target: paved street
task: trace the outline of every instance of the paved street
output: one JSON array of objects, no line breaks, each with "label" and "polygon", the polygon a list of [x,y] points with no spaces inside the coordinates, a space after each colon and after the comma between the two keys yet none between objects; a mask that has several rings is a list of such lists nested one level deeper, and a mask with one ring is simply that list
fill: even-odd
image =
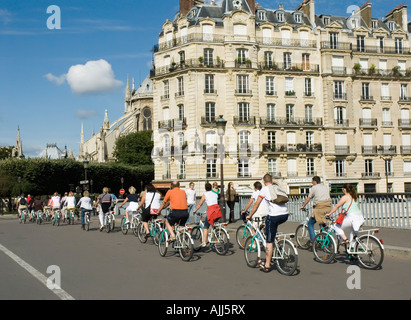
[{"label": "paved street", "polygon": [[[275,269],[266,274],[256,269],[251,269],[246,266],[243,255],[237,244],[233,244],[227,256],[219,256],[214,252],[203,252],[195,253],[193,260],[187,263],[182,261],[178,255],[162,258],[150,240],[145,244],[141,244],[133,234],[123,235],[118,227],[111,233],[97,231],[97,218],[93,217],[92,229],[88,232],[81,230],[79,224],[73,226],[64,224],[59,227],[46,223],[41,225],[31,224],[20,225],[17,220],[0,219],[0,246],[8,250],[47,278],[53,274],[47,274],[47,268],[52,265],[59,266],[61,273],[61,287],[68,295],[77,300],[88,299],[131,299],[202,300],[304,299],[324,299],[411,299],[411,282],[409,281],[410,259],[386,256],[381,270],[373,271],[361,270],[361,290],[349,290],[346,285],[348,277],[347,268],[350,264],[343,257],[330,265],[324,265],[314,261],[312,252],[299,250],[299,266],[298,273],[291,277],[282,276]],[[3,249],[0,253],[1,281],[0,299],[61,299],[34,276],[7,255]],[[295,228],[295,224],[288,222],[279,230],[286,232]],[[228,225],[232,231],[239,223]],[[234,243],[234,232],[230,232],[231,242]]]}]

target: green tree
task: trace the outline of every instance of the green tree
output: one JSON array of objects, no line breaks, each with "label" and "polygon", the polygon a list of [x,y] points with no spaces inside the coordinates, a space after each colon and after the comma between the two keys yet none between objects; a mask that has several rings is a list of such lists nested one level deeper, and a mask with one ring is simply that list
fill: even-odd
[{"label": "green tree", "polygon": [[3,159],[10,158],[11,156],[12,151],[12,147],[0,147],[0,160]]},{"label": "green tree", "polygon": [[151,165],[152,163],[151,155],[153,147],[152,135],[152,131],[143,131],[139,132],[131,133],[125,136],[119,138],[116,142],[113,155],[116,157],[118,162],[121,163],[131,165]]}]

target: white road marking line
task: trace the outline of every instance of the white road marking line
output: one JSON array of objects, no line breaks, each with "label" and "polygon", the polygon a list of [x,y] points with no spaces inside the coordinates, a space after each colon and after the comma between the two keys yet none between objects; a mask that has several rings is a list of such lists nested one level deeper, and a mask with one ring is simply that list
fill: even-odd
[{"label": "white road marking line", "polygon": [[[0,244],[0,250],[3,252],[12,259],[23,268],[47,287],[47,277],[46,277],[22,259],[6,248]],[[58,296],[61,300],[75,300],[72,296],[62,289],[61,288],[57,289],[51,289],[49,288],[52,292]]]}]

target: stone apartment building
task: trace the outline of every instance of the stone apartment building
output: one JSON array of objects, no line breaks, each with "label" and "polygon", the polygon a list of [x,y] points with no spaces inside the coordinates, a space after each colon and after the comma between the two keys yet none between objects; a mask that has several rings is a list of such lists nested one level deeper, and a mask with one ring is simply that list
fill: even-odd
[{"label": "stone apartment building", "polygon": [[[180,10],[172,20],[167,20],[162,27],[154,55],[154,67],[151,73],[153,85],[153,116],[154,144],[153,157],[156,183],[166,183],[177,178],[186,186],[190,180],[202,186],[205,180],[219,181],[221,151],[224,159],[224,181],[232,181],[236,187],[250,187],[268,171],[291,193],[306,192],[311,185],[311,176],[318,175],[336,192],[345,181],[356,185],[359,192],[396,192],[411,191],[411,66],[410,33],[406,5],[397,6],[382,19],[373,18],[370,3],[365,3],[350,16],[316,15],[314,0],[304,0],[294,11],[283,8],[263,8],[252,0],[225,0],[218,3],[206,4],[202,1],[180,0]],[[227,122],[222,150],[216,124],[221,114]]]}]

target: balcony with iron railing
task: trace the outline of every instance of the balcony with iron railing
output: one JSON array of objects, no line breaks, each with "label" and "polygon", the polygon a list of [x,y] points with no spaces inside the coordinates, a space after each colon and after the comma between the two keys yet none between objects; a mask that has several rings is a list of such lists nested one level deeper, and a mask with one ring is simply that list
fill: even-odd
[{"label": "balcony with iron railing", "polygon": [[189,34],[185,36],[176,38],[169,41],[161,41],[154,49],[155,52],[159,52],[178,47],[184,45],[197,42],[200,43],[218,43],[222,44],[225,40],[225,35],[210,34],[204,33],[192,33],[194,34]]},{"label": "balcony with iron railing", "polygon": [[369,155],[375,155],[379,152],[377,152],[378,148],[377,146],[362,146],[362,154]]},{"label": "balcony with iron railing", "polygon": [[404,155],[410,155],[411,153],[411,146],[401,146],[400,149],[401,154]]},{"label": "balcony with iron railing", "polygon": [[360,128],[377,128],[378,124],[378,123],[377,119],[373,118],[360,118],[359,120],[359,124]]},{"label": "balcony with iron railing", "polygon": [[350,146],[344,145],[336,145],[335,148],[335,154],[343,155],[350,154]]},{"label": "balcony with iron railing", "polygon": [[304,118],[295,118],[279,117],[273,118],[261,117],[260,120],[260,126],[263,127],[311,127],[309,128],[316,127],[322,127],[323,125],[323,118],[310,118],[312,119]]},{"label": "balcony with iron railing", "polygon": [[158,129],[172,130],[185,129],[187,126],[186,118],[182,118],[184,119],[178,119],[166,120],[158,121]]},{"label": "balcony with iron railing", "polygon": [[293,153],[308,153],[317,154],[322,152],[322,147],[321,143],[310,144],[310,145],[305,144],[301,143],[295,144],[272,144],[268,143],[262,145],[262,152],[265,153],[270,154],[270,153],[274,154]]},{"label": "balcony with iron railing", "polygon": [[252,116],[246,117],[242,117],[234,116],[233,119],[233,126],[255,126],[256,124],[256,117]]},{"label": "balcony with iron railing", "polygon": [[268,63],[265,62],[257,64],[260,71],[280,72],[295,73],[319,73],[319,65],[310,63],[309,62],[300,64],[282,63]]},{"label": "balcony with iron railing", "polygon": [[378,151],[383,155],[392,155],[397,153],[397,147],[393,145],[383,145],[378,147]]},{"label": "balcony with iron railing", "polygon": [[204,127],[212,127],[216,126],[216,117],[214,116],[202,116],[201,119],[200,125]]},{"label": "balcony with iron railing", "polygon": [[379,172],[365,172],[361,173],[361,178],[364,179],[377,179],[381,178],[381,176]]},{"label": "balcony with iron railing", "polygon": [[409,119],[399,119],[398,122],[398,127],[402,129],[411,129],[411,120]]},{"label": "balcony with iron railing", "polygon": [[316,48],[318,43],[314,40],[289,39],[282,38],[262,37],[256,37],[256,42],[260,45],[268,46],[283,47],[305,48]]},{"label": "balcony with iron railing", "polygon": [[346,101],[347,99],[347,94],[345,93],[338,93],[334,92],[333,97],[334,100],[337,101]]}]

